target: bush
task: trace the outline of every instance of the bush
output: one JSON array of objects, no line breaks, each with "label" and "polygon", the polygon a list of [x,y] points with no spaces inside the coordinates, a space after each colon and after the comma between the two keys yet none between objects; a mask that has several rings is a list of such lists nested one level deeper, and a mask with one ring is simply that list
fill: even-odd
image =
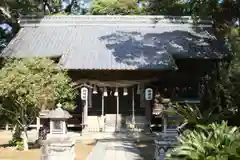
[{"label": "bush", "polygon": [[23,150],[24,146],[24,143],[22,138],[21,137],[21,131],[19,127],[17,125],[11,140],[10,139],[9,143],[10,146],[14,146],[19,150]]},{"label": "bush", "polygon": [[185,131],[183,135],[178,138],[179,145],[170,152],[167,156],[169,160],[174,160],[172,159],[181,160],[235,160],[240,159],[240,132],[238,127],[232,127],[228,126],[226,122],[222,122],[222,124],[213,123],[207,126],[197,126],[196,130],[191,131],[189,130]]},{"label": "bush", "polygon": [[140,10],[138,7],[137,2],[138,1],[132,0],[93,0],[93,4],[90,10],[90,14],[95,15],[128,15],[139,14]]}]

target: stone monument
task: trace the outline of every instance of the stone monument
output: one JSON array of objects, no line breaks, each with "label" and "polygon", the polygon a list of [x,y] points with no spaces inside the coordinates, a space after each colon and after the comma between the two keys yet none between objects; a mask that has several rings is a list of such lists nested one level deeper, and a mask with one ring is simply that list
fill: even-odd
[{"label": "stone monument", "polygon": [[75,158],[75,141],[70,138],[67,133],[67,129],[66,120],[72,117],[69,113],[61,108],[61,104],[58,104],[56,109],[51,111],[45,118],[49,118],[50,120],[50,132],[47,136],[47,139],[42,142],[41,147],[41,160],[74,160]]}]

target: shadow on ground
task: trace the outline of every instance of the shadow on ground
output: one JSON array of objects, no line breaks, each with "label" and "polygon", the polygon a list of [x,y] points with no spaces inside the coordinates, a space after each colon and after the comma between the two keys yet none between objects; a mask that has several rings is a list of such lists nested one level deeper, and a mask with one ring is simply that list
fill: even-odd
[{"label": "shadow on ground", "polygon": [[[37,143],[30,142],[32,143],[28,143],[29,147],[29,149],[39,149],[40,147],[41,146]],[[0,148],[6,148],[11,147],[15,147],[15,146],[11,144],[6,143],[4,144],[0,144]]]},{"label": "shadow on ground", "polygon": [[143,141],[139,140],[141,141],[136,142],[136,145],[140,152],[140,154],[145,160],[152,159],[153,159],[154,155],[155,146],[154,141]]}]

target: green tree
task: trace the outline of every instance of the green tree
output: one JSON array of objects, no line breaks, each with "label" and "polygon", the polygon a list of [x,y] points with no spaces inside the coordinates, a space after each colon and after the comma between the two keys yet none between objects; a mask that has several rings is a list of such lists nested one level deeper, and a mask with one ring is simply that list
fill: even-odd
[{"label": "green tree", "polygon": [[168,15],[177,16],[190,15],[190,8],[189,3],[183,0],[149,0],[150,4],[147,8],[147,10],[148,14],[159,15]]},{"label": "green tree", "polygon": [[[217,0],[192,0],[188,2],[192,15],[196,20],[201,19],[209,19],[209,18],[213,20],[213,25],[214,33],[219,40],[225,41],[225,47],[229,50],[221,50],[222,52],[226,52],[229,54],[223,60],[218,62],[216,69],[213,73],[208,73],[212,80],[205,84],[205,89],[207,90],[203,96],[203,106],[208,107],[213,107],[217,106],[220,112],[227,108],[233,112],[237,116],[233,116],[236,117],[240,116],[236,112],[240,105],[240,98],[238,93],[240,88],[239,78],[240,66],[240,43],[239,39],[240,37],[239,26],[235,26],[236,21],[240,16],[240,0],[223,0],[221,3]],[[238,119],[233,122],[239,124]]]},{"label": "green tree", "polygon": [[6,47],[7,43],[7,36],[6,32],[2,29],[0,27],[0,51],[4,48]]},{"label": "green tree", "polygon": [[93,0],[93,4],[89,12],[93,15],[130,15],[137,14],[139,13],[139,9],[137,5],[137,1],[133,0]]},{"label": "green tree", "polygon": [[2,13],[6,19],[11,19],[11,21],[15,21],[15,20],[20,14],[23,15],[34,15],[43,16],[43,14],[52,14],[60,11],[61,4],[61,0],[46,0],[48,1],[40,0],[1,0],[0,7],[0,17]]},{"label": "green tree", "polygon": [[42,6],[43,8],[41,1],[35,0],[20,0],[16,1],[10,0],[2,0],[0,5],[0,9],[4,15],[5,16],[8,18],[15,18],[16,15],[21,14],[25,15],[28,14],[33,14],[43,10]]},{"label": "green tree", "polygon": [[202,126],[198,125],[196,130],[192,131],[185,131],[184,134],[179,137],[178,140],[179,143],[176,148],[175,148],[167,154],[167,159],[172,160],[176,159],[177,160],[235,160],[240,159],[240,144],[239,146],[240,138],[240,133],[238,127],[232,127],[228,126],[224,121],[220,124],[213,123],[207,126]]},{"label": "green tree", "polygon": [[65,107],[70,109],[74,109],[74,102],[76,93],[72,87],[71,81],[67,75],[67,73],[59,68],[52,60],[45,58],[27,58],[25,59],[10,59],[6,61],[3,67],[0,72],[0,96],[1,100],[0,111],[2,115],[5,115],[11,123],[20,127],[21,131],[23,131],[24,148],[28,150],[27,128],[36,117],[39,113],[41,109],[47,108],[49,109],[54,108],[56,103],[61,103]]}]

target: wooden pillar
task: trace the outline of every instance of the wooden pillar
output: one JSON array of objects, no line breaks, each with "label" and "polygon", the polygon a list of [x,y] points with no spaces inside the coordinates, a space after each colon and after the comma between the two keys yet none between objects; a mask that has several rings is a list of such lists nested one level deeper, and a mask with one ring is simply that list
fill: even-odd
[{"label": "wooden pillar", "polygon": [[82,132],[86,132],[88,131],[87,126],[88,128],[88,108],[89,92],[90,92],[89,88],[85,87],[81,88],[81,98],[84,105],[82,111],[82,120],[84,128],[82,131]]},{"label": "wooden pillar", "polygon": [[117,123],[116,127],[117,131],[119,131],[119,127],[120,125],[118,121],[119,113],[119,92],[116,97],[117,97],[117,107],[116,120],[116,125]]},{"label": "wooden pillar", "polygon": [[145,98],[145,87],[144,83],[141,83],[140,86],[140,94],[141,104],[140,104],[143,109],[144,107],[146,121],[149,122],[150,122],[151,118],[151,113],[150,109],[151,110],[149,101],[146,101]]},{"label": "wooden pillar", "polygon": [[88,94],[86,95],[88,95],[85,101],[84,110],[84,121],[85,131],[87,131],[88,123],[88,110],[90,104],[91,106],[91,103],[89,103],[89,100],[92,100],[92,96],[91,98],[92,94],[92,89],[90,88],[88,88]]},{"label": "wooden pillar", "polygon": [[88,95],[88,108],[92,108],[92,101],[93,89],[91,88],[87,89],[89,90]]},{"label": "wooden pillar", "polygon": [[53,132],[53,129],[54,125],[52,120],[50,120],[50,134],[54,133]]},{"label": "wooden pillar", "polygon": [[163,130],[164,136],[166,134],[167,126],[167,118],[165,117],[163,117]]},{"label": "wooden pillar", "polygon": [[104,116],[104,95],[102,93],[102,111],[101,116]]},{"label": "wooden pillar", "polygon": [[89,99],[85,100],[84,111],[84,122],[85,128],[87,126],[88,122],[87,123],[88,119],[88,100]]},{"label": "wooden pillar", "polygon": [[134,97],[135,92],[134,91],[134,87],[132,87],[132,124],[135,125],[135,95]]},{"label": "wooden pillar", "polygon": [[36,130],[39,131],[40,127],[40,118],[38,116],[36,119]]},{"label": "wooden pillar", "polygon": [[105,98],[103,94],[102,95],[102,107],[101,118],[100,127],[100,131],[104,131],[105,129],[105,124],[104,111],[104,98]]}]

